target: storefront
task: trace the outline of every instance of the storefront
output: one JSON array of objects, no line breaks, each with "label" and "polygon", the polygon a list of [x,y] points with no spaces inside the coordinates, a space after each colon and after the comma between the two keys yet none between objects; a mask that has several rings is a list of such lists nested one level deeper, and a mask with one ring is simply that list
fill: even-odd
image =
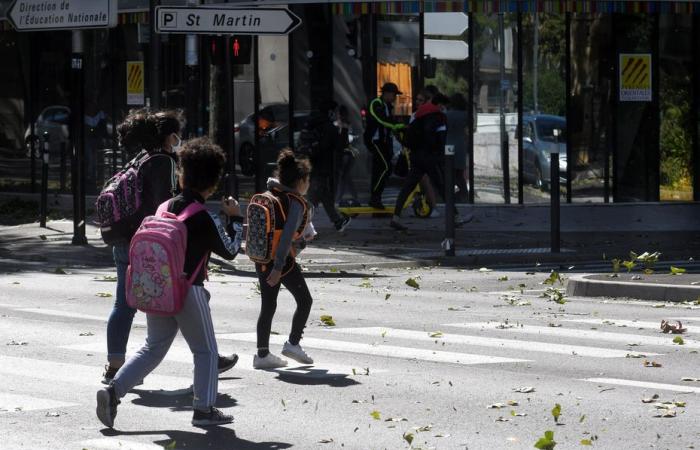
[{"label": "storefront", "polygon": [[[449,132],[470,190],[459,196],[466,202],[489,204],[548,202],[550,153],[560,153],[562,199],[572,203],[697,201],[700,197],[700,177],[696,169],[700,157],[700,3],[680,1],[423,1],[293,4],[288,6],[303,22],[291,35],[228,38],[198,37],[190,48],[184,35],[159,35],[158,70],[153,71],[148,0],[119,0],[119,24],[116,28],[85,31],[85,125],[88,192],[94,191],[129,154],[116,146],[114,127],[132,107],[148,104],[187,111],[187,136],[209,134],[236,155],[238,191],[242,196],[261,188],[278,149],[295,144],[306,118],[330,97],[347,107],[359,156],[352,174],[363,201],[368,195],[369,159],[362,143],[362,111],[384,82],[395,82],[404,94],[397,100],[396,114],[409,118],[417,94],[425,85],[435,85],[451,99]],[[71,113],[70,32],[17,33],[4,21],[0,21],[0,152],[0,189],[7,191],[38,190],[39,155],[31,152],[32,139],[50,139],[50,190],[69,193],[72,147],[69,122]],[[457,34],[435,34],[425,21],[441,19],[435,13],[464,13],[467,26]],[[466,58],[437,59],[434,72],[423,60],[435,48],[468,48]],[[238,48],[229,73],[220,52],[235,43]],[[228,117],[224,100],[227,82],[232,84],[233,115]],[[387,192],[390,196],[402,182],[396,177]],[[0,18],[8,5],[0,4]],[[162,4],[187,4],[172,0]]]}]

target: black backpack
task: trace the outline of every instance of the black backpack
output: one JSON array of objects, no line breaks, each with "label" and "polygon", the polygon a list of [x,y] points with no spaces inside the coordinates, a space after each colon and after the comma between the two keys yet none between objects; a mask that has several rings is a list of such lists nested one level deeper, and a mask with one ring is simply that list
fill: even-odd
[{"label": "black backpack", "polygon": [[414,151],[418,151],[424,141],[422,136],[424,124],[422,118],[419,119],[414,119],[402,132],[401,139],[401,144],[406,147],[410,150]]}]

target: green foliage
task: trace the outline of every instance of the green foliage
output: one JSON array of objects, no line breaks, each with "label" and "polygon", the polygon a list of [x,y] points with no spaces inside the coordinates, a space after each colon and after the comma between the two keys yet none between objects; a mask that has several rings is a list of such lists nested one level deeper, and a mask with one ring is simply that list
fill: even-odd
[{"label": "green foliage", "polygon": [[535,448],[542,450],[553,450],[557,443],[554,440],[554,435],[553,431],[545,431],[544,437],[540,438],[534,445]]}]

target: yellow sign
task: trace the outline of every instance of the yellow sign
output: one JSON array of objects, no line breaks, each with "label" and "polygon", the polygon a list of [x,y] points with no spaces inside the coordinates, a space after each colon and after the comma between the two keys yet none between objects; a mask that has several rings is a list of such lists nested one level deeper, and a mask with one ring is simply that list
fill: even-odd
[{"label": "yellow sign", "polygon": [[619,79],[620,101],[639,102],[650,102],[652,99],[652,61],[651,54],[644,53],[638,54],[620,54],[619,67]]},{"label": "yellow sign", "polygon": [[126,72],[127,78],[127,105],[144,105],[144,65],[143,61],[127,61],[127,68]]}]

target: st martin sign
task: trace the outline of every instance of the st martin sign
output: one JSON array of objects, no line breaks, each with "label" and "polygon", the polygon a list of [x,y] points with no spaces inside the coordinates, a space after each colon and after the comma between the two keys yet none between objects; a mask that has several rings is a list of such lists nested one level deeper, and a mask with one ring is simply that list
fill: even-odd
[{"label": "st martin sign", "polygon": [[288,34],[301,24],[301,19],[286,8],[253,8],[245,9],[219,8],[156,7],[156,28],[158,33],[207,34],[220,34],[281,35]]},{"label": "st martin sign", "polygon": [[72,30],[115,27],[117,23],[117,0],[15,0],[8,11],[7,16],[16,30],[22,31]]}]

